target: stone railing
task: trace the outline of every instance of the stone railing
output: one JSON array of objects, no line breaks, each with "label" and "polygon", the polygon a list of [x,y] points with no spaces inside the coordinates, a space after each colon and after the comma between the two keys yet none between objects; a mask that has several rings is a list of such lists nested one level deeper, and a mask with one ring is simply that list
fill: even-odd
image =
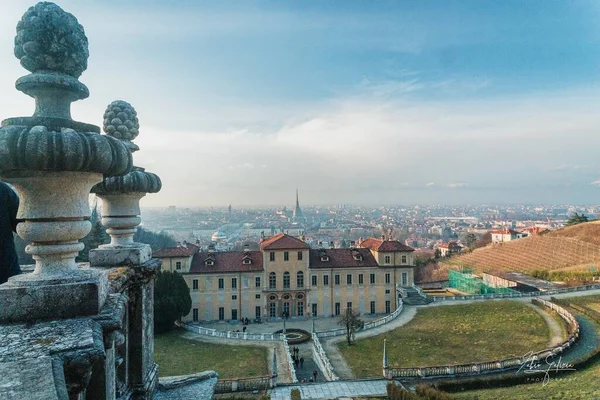
[{"label": "stone railing", "polygon": [[258,391],[264,391],[272,388],[275,386],[273,377],[269,376],[263,376],[261,377],[235,378],[227,379],[218,379],[215,388],[215,393],[251,392]]},{"label": "stone railing", "polygon": [[547,291],[538,291],[527,293],[517,293],[495,294],[484,294],[447,296],[427,296],[428,298],[433,300],[433,302],[438,302],[462,300],[485,300],[494,299],[515,298],[530,297],[549,296],[559,294],[600,289],[600,284],[589,284],[591,285],[586,285],[563,288],[549,290]]},{"label": "stone railing", "polygon": [[[364,326],[359,331],[363,331],[375,328],[385,324],[393,320],[402,312],[403,308],[403,304],[401,299],[399,299],[399,306],[395,311],[388,315],[380,319],[370,322],[364,324]],[[315,332],[316,336],[320,338],[325,338],[339,336],[346,334],[346,328],[340,328],[338,329],[329,330],[327,331]]]},{"label": "stone railing", "polygon": [[290,349],[288,343],[287,339],[285,337],[283,338],[284,350],[285,352],[289,370],[290,370],[290,375],[292,382],[293,383],[297,383],[298,381],[295,370],[294,362],[292,358]]},{"label": "stone railing", "polygon": [[556,311],[565,322],[568,328],[568,336],[565,341],[555,346],[536,352],[530,353],[521,357],[513,357],[505,359],[466,364],[404,368],[388,367],[384,367],[383,372],[385,379],[408,378],[446,377],[463,376],[468,376],[489,373],[496,373],[517,368],[526,363],[544,360],[548,357],[563,353],[567,349],[569,348],[578,340],[580,331],[579,325],[574,316],[561,306],[539,298],[534,298],[532,301]]},{"label": "stone railing", "polygon": [[324,375],[325,379],[328,381],[335,381],[340,379],[335,373],[333,367],[330,362],[323,348],[317,335],[314,333],[312,334],[313,346],[313,358]]},{"label": "stone railing", "polygon": [[186,330],[203,336],[220,338],[242,340],[269,341],[280,341],[284,339],[284,334],[260,333],[239,332],[231,331],[221,331],[214,329],[206,328],[196,325],[183,322],[178,322],[177,325]]}]

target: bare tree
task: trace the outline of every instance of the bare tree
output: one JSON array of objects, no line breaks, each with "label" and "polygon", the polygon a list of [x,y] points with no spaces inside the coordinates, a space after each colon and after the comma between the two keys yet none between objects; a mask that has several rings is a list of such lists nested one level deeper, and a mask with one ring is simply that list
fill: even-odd
[{"label": "bare tree", "polygon": [[364,322],[360,318],[360,312],[351,310],[353,308],[347,308],[340,318],[339,325],[345,327],[347,337],[348,345],[351,345],[355,338],[355,332],[363,326]]}]

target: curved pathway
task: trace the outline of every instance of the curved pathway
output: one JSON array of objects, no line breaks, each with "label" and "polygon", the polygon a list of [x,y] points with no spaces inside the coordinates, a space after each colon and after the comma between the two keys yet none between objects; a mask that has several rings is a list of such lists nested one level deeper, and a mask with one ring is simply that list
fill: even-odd
[{"label": "curved pathway", "polygon": [[552,347],[561,343],[566,339],[565,332],[566,334],[566,325],[563,321],[563,326],[561,326],[561,321],[559,321],[554,316],[545,309],[545,307],[540,307],[535,304],[531,303],[526,303],[526,305],[536,311],[545,321],[550,330],[550,339],[547,347]]},{"label": "curved pathway", "polygon": [[[325,338],[320,339],[324,349],[333,367],[336,374],[342,379],[353,379],[354,376],[350,368],[336,346],[336,343],[347,339],[345,335],[325,339]],[[372,329],[356,333],[356,340],[366,338],[378,335],[395,329],[404,325],[414,318],[417,311],[416,307],[405,304],[403,310],[395,319],[388,323]]]}]

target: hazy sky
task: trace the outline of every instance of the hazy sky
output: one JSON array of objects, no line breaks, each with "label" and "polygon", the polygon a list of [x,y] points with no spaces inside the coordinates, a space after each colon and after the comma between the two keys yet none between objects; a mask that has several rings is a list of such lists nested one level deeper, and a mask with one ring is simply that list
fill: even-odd
[{"label": "hazy sky", "polygon": [[[531,1],[449,1],[190,1],[65,0],[57,3],[76,16],[84,26],[90,43],[89,69],[79,78],[90,88],[91,98],[73,104],[73,117],[78,120],[99,124],[106,105],[117,98],[129,101],[137,109],[141,127],[135,162],[163,179],[163,190],[142,200],[145,206],[293,204],[295,187],[299,188],[302,203],[600,203],[600,4],[597,0]],[[26,72],[12,55],[15,24],[32,1],[1,0],[0,25],[0,118],[32,114],[34,101],[14,90],[14,81]]]}]

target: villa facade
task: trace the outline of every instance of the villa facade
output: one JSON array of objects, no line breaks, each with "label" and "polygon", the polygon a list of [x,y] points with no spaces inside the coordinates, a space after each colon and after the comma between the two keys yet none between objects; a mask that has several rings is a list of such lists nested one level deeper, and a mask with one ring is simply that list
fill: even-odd
[{"label": "villa facade", "polygon": [[350,248],[311,249],[303,240],[281,233],[262,241],[258,251],[248,250],[231,252],[203,251],[197,246],[189,243],[172,248],[165,248],[154,253],[154,257],[162,259],[162,270],[175,271],[182,274],[191,291],[192,310],[183,321],[238,320],[244,318],[276,319],[286,315],[290,318],[336,316],[351,308],[365,314],[387,314],[397,308],[398,297],[396,286],[410,287],[414,284],[414,267],[413,249],[395,240],[369,238]]}]

